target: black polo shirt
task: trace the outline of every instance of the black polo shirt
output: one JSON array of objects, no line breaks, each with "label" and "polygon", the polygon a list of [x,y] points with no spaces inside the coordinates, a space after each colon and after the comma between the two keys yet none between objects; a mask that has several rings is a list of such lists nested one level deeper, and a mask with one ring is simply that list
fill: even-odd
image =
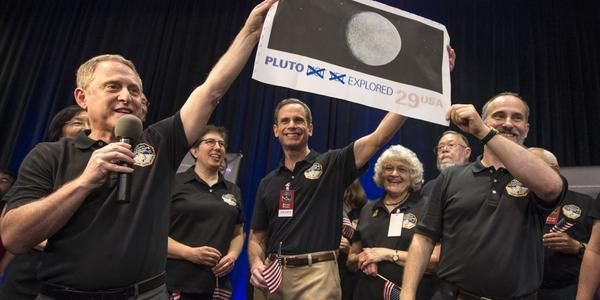
[{"label": "black polo shirt", "polygon": [[[131,201],[127,204],[116,203],[118,175],[113,173],[104,185],[91,192],[67,223],[48,240],[39,274],[41,280],[82,290],[96,290],[127,286],[161,273],[165,269],[171,192],[176,171],[189,146],[187,142],[179,113],[152,125],[144,131],[139,143],[135,148],[136,162],[131,178]],[[104,142],[91,140],[83,132],[73,140],[63,139],[57,142],[38,144],[28,155],[21,166],[14,196],[10,198],[9,210],[45,197],[82,174],[93,151],[104,146]]]},{"label": "black polo shirt", "polygon": [[[338,249],[341,237],[343,202],[344,190],[366,169],[367,164],[360,170],[356,168],[353,147],[353,143],[344,148],[329,151],[323,154],[312,151],[301,161],[297,162],[293,171],[288,170],[282,162],[279,168],[273,171],[261,180],[257,193],[252,222],[252,229],[268,232],[267,253],[276,253],[282,241],[282,254],[297,254]],[[290,189],[295,191],[293,217],[278,217],[280,192],[285,189],[286,183],[290,183]]]},{"label": "black polo shirt", "polygon": [[[211,187],[194,172],[193,166],[185,172],[177,175],[171,202],[171,215],[169,236],[175,240],[190,247],[210,246],[218,250],[224,256],[228,252],[235,227],[243,223],[243,214],[241,194],[240,189],[234,184],[225,180],[220,173],[218,182]],[[215,277],[210,267],[195,264],[186,260],[168,258],[167,263],[167,285],[170,290],[176,290],[187,293],[200,294],[212,294],[215,287]]]},{"label": "black polo shirt", "polygon": [[419,192],[420,192],[421,196],[427,199],[428,201],[431,197],[433,192],[433,189],[439,177],[433,178],[435,179],[430,180],[423,185]]},{"label": "black polo shirt", "polygon": [[[514,297],[526,295],[536,291],[542,283],[543,267],[543,248],[542,241],[544,218],[553,207],[546,204],[518,181],[505,168],[484,167],[479,158],[475,162],[462,166],[457,166],[446,169],[440,174],[430,200],[427,214],[417,226],[417,232],[442,243],[440,261],[437,271],[439,277],[463,289],[482,296],[491,297]],[[556,203],[564,197],[568,185],[563,177],[563,191]]]},{"label": "black polo shirt", "polygon": [[[376,201],[371,201],[364,206],[359,219],[356,236],[355,240],[360,240],[363,248],[372,248],[379,247],[407,251],[409,247],[418,222],[423,217],[426,212],[427,202],[418,192],[413,192],[406,201],[393,209],[391,214],[404,213],[401,235],[396,237],[388,237],[388,233],[391,215],[387,210],[382,200],[383,198]],[[379,278],[368,276],[360,272],[356,285],[354,299],[382,299],[382,292],[385,282]],[[404,267],[389,261],[383,261],[378,264],[378,273],[395,283],[396,285],[401,286]]]},{"label": "black polo shirt", "polygon": [[42,252],[32,249],[27,252],[15,256],[6,267],[6,270],[4,280],[0,287],[0,299],[21,300],[28,300],[35,299],[38,293],[40,283],[37,278],[39,266],[42,260],[43,255]]},{"label": "black polo shirt", "polygon": [[[39,291],[38,268],[42,258],[42,252],[32,249],[27,252],[13,256],[15,257],[7,264],[3,282],[0,286],[0,299],[25,300],[35,299]],[[15,185],[14,184],[1,201],[5,204],[14,193]]]},{"label": "black polo shirt", "polygon": [[[556,289],[565,287],[571,285],[577,284],[582,258],[577,254],[564,253],[547,248],[545,248],[544,273],[542,288],[549,289]],[[587,243],[590,238],[594,219],[590,215],[590,210],[592,207],[594,199],[587,195],[568,190],[563,205],[577,205],[582,211],[582,215],[581,219],[565,232],[570,236],[576,240],[582,242]],[[551,221],[547,216],[544,228],[544,233],[548,233],[556,222]],[[560,213],[561,205],[555,209]]]},{"label": "black polo shirt", "polygon": [[600,219],[600,193],[599,193],[596,198],[594,202],[593,200],[593,204],[590,212],[589,215],[596,220]]}]

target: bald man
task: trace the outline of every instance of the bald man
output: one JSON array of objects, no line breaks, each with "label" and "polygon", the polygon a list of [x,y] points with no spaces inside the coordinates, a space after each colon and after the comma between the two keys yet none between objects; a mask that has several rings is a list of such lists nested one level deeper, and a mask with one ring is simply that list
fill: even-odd
[{"label": "bald man", "polygon": [[[593,218],[589,216],[589,210],[594,200],[589,196],[569,190],[566,195],[565,199],[545,220],[543,240],[544,248],[544,272],[542,285],[538,293],[539,299],[575,299],[577,291],[577,282],[583,255],[592,230]],[[564,232],[548,232],[562,219],[561,209],[566,207],[579,211],[581,216],[575,224]],[[545,162],[559,174],[560,169],[558,161],[553,153],[545,149],[532,147],[529,151]]]},{"label": "bald man", "polygon": [[401,300],[415,299],[416,288],[425,271],[436,242],[442,242],[442,249],[436,274],[439,279],[439,290],[431,299],[537,299],[537,291],[542,282],[543,262],[543,246],[541,241],[544,217],[564,198],[567,184],[557,173],[522,146],[529,131],[529,106],[517,93],[504,92],[494,96],[485,104],[480,115],[472,104],[453,104],[445,117],[464,132],[475,136],[484,147],[483,156],[461,168],[448,168],[440,174],[429,202],[427,214],[418,224],[410,247],[402,283]]}]

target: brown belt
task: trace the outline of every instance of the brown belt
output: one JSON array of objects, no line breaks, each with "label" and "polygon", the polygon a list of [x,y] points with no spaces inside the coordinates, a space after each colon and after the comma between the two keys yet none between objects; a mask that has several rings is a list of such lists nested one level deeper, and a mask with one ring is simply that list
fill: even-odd
[{"label": "brown belt", "polygon": [[[338,257],[334,251],[325,252],[314,254],[307,254],[284,256],[281,257],[281,261],[283,266],[304,266],[316,263],[334,260]],[[270,256],[271,260],[275,259],[276,255],[272,254]]]}]

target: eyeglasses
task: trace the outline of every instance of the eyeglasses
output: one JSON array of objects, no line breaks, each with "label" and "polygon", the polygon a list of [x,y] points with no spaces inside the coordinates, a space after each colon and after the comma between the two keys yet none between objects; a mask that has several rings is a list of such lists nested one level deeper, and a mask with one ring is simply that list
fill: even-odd
[{"label": "eyeglasses", "polygon": [[80,127],[89,127],[89,122],[85,122],[80,120],[74,119],[73,119],[66,122],[65,121],[65,125],[75,126]]},{"label": "eyeglasses", "polygon": [[441,151],[445,148],[447,148],[449,150],[453,150],[457,147],[459,146],[465,148],[467,148],[467,146],[460,144],[448,143],[450,144],[440,144],[434,147],[433,152],[434,150],[434,154],[436,154],[440,151]]},{"label": "eyeglasses", "polygon": [[400,174],[407,174],[411,172],[411,170],[403,166],[397,166],[389,165],[385,165],[384,167],[383,165],[382,171],[386,174],[393,174],[395,170],[396,171]]},{"label": "eyeglasses", "polygon": [[206,139],[204,139],[199,142],[206,144],[210,147],[215,147],[218,143],[221,148],[225,148],[226,146],[226,144],[224,140]]}]

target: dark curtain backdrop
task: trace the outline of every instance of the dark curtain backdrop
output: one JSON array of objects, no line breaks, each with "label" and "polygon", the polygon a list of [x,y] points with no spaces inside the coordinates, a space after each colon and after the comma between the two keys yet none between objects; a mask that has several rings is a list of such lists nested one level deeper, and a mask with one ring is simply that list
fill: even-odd
[{"label": "dark curtain backdrop", "polygon": [[[93,56],[105,53],[119,53],[135,62],[144,82],[145,91],[151,102],[147,123],[152,123],[177,111],[193,88],[202,82],[213,65],[228,46],[256,1],[226,0],[168,0],[160,1],[138,0],[77,0],[67,1],[1,0],[0,5],[0,93],[1,141],[0,164],[15,171],[28,151],[42,139],[52,115],[62,108],[73,103],[74,75],[78,65]],[[600,113],[600,10],[598,1],[505,1],[483,0],[474,1],[423,0],[419,1],[383,1],[388,4],[431,19],[446,25],[458,57],[452,77],[452,102],[472,103],[479,109],[490,96],[503,91],[518,91],[531,105],[531,130],[526,144],[551,148],[563,166],[600,165],[598,122]],[[278,101],[289,96],[304,99],[313,110],[315,133],[310,142],[312,148],[322,151],[343,146],[373,130],[385,112],[338,100],[263,84],[250,79],[252,68],[251,60],[213,115],[211,122],[228,127],[231,133],[230,152],[244,153],[239,177],[248,221],[251,215],[258,182],[269,171],[276,167],[282,155],[279,144],[272,134],[272,111]],[[410,119],[393,140],[414,150],[425,165],[427,179],[437,175],[432,150],[440,133],[449,128]],[[241,298],[247,282],[247,261],[243,253],[234,272],[236,291]],[[371,199],[381,194],[371,181],[371,170],[361,178]],[[475,154],[482,152],[479,144],[471,138]]]}]

